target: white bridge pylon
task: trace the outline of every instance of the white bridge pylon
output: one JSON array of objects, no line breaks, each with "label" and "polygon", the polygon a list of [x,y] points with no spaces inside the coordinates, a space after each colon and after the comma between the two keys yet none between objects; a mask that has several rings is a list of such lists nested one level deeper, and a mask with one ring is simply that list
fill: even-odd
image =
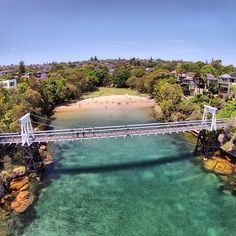
[{"label": "white bridge pylon", "polygon": [[30,115],[30,113],[27,113],[27,114],[20,118],[21,130],[22,145],[23,147],[26,143],[29,147],[33,142],[33,141],[35,138],[34,132],[33,129],[31,122]]},{"label": "white bridge pylon", "polygon": [[208,119],[208,115],[209,113],[212,114],[212,117],[210,130],[212,131],[217,129],[216,124],[216,114],[217,108],[212,107],[207,105],[204,105],[204,110],[202,120],[202,125],[205,125],[206,124]]}]

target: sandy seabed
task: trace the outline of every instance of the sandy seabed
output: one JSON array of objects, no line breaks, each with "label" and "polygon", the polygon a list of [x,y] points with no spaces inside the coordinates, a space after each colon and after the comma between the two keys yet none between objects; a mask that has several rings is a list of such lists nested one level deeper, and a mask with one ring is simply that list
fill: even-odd
[{"label": "sandy seabed", "polygon": [[147,97],[134,96],[128,95],[111,95],[109,96],[103,96],[85,99],[84,100],[76,101],[69,102],[63,105],[56,107],[54,111],[57,112],[65,112],[70,111],[85,110],[93,108],[100,109],[107,109],[114,108],[118,106],[122,106],[122,107],[126,106],[139,107],[152,107],[156,104],[154,100]]}]

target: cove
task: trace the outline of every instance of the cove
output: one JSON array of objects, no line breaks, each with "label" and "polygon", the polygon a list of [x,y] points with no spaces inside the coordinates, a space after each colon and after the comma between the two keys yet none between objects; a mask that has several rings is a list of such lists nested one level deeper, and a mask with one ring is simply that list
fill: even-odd
[{"label": "cove", "polygon": [[[142,235],[179,236],[234,235],[236,231],[235,219],[236,215],[236,198],[226,193],[218,191],[220,183],[214,174],[205,173],[194,160],[193,152],[194,146],[183,134],[174,134],[142,137],[124,138],[58,143],[52,144],[52,150],[55,161],[54,165],[46,170],[44,186],[41,190],[39,198],[32,210],[35,217],[22,217],[23,229],[17,226],[12,234],[19,235],[19,233],[28,236],[74,235],[85,236],[101,235],[108,236],[136,236]],[[67,128],[140,123],[153,122],[150,108],[130,108],[125,110],[120,107],[107,110],[98,110],[94,109],[77,112],[56,113],[55,117],[54,126]]]}]

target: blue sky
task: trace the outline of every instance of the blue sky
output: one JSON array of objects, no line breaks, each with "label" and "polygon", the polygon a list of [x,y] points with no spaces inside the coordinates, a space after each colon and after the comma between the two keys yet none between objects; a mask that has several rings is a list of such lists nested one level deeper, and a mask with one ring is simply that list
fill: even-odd
[{"label": "blue sky", "polygon": [[201,60],[222,59],[224,64],[236,64],[236,0],[133,0],[41,0],[0,0],[0,23],[1,27],[0,42],[0,64],[18,64],[20,60],[24,60],[26,64],[39,63],[55,61],[75,61],[89,58],[96,55],[99,59],[112,58],[129,58],[133,57],[146,58],[179,59],[196,61]]}]

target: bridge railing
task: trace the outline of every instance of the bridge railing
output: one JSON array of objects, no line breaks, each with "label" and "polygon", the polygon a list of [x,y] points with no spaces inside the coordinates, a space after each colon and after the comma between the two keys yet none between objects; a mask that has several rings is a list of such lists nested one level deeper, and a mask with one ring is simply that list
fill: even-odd
[{"label": "bridge railing", "polygon": [[[186,122],[174,123],[151,123],[147,124],[127,125],[116,126],[98,127],[85,128],[67,129],[51,130],[41,131],[37,131],[36,130],[35,135],[39,136],[41,134],[45,135],[44,134],[48,135],[53,134],[51,135],[60,134],[69,134],[73,132],[83,132],[87,133],[92,132],[96,133],[98,132],[102,132],[128,130],[126,129],[132,130],[143,129],[141,130],[148,129],[153,129],[173,127],[182,126],[182,127],[185,126],[187,127],[195,125],[201,125],[199,120],[199,122],[190,122],[184,123]],[[208,126],[208,124],[205,124],[205,126]]]},{"label": "bridge railing", "polygon": [[[143,128],[141,129],[150,128],[158,128],[165,127],[170,126],[168,127],[179,126],[183,126],[200,125],[201,121],[202,120],[196,120],[195,121],[191,121],[171,122],[154,123],[142,124],[137,124],[112,126],[94,127],[87,127],[81,128],[83,127],[77,128],[65,129],[61,129],[53,130],[55,129],[50,130],[36,131],[34,132],[35,134],[46,133],[65,132],[77,131],[90,131],[92,130],[96,131],[103,130],[128,128],[130,129]],[[0,137],[8,136],[15,135],[13,136],[20,135],[20,133],[0,133]],[[217,123],[223,123],[226,121],[222,119],[223,120],[217,120]],[[209,125],[210,125],[211,121],[208,121],[204,124]]]},{"label": "bridge railing", "polygon": [[[71,139],[76,138],[100,137],[103,136],[105,137],[110,135],[111,137],[118,135],[118,136],[131,135],[145,134],[145,131],[147,134],[154,133],[169,133],[194,130],[204,129],[208,129],[211,125],[211,121],[207,121],[203,125],[201,120],[197,120],[193,121],[189,121],[157,123],[139,124],[125,125],[97,127],[86,128],[64,129],[55,130],[37,131],[34,132],[35,135],[34,140],[38,142],[57,140],[63,140],[64,137],[65,141],[71,137]],[[5,142],[10,143],[21,143],[21,134],[17,133],[11,133],[9,134],[5,133],[0,135],[0,144]],[[217,124],[222,126],[226,122],[223,120],[217,120]]]}]

